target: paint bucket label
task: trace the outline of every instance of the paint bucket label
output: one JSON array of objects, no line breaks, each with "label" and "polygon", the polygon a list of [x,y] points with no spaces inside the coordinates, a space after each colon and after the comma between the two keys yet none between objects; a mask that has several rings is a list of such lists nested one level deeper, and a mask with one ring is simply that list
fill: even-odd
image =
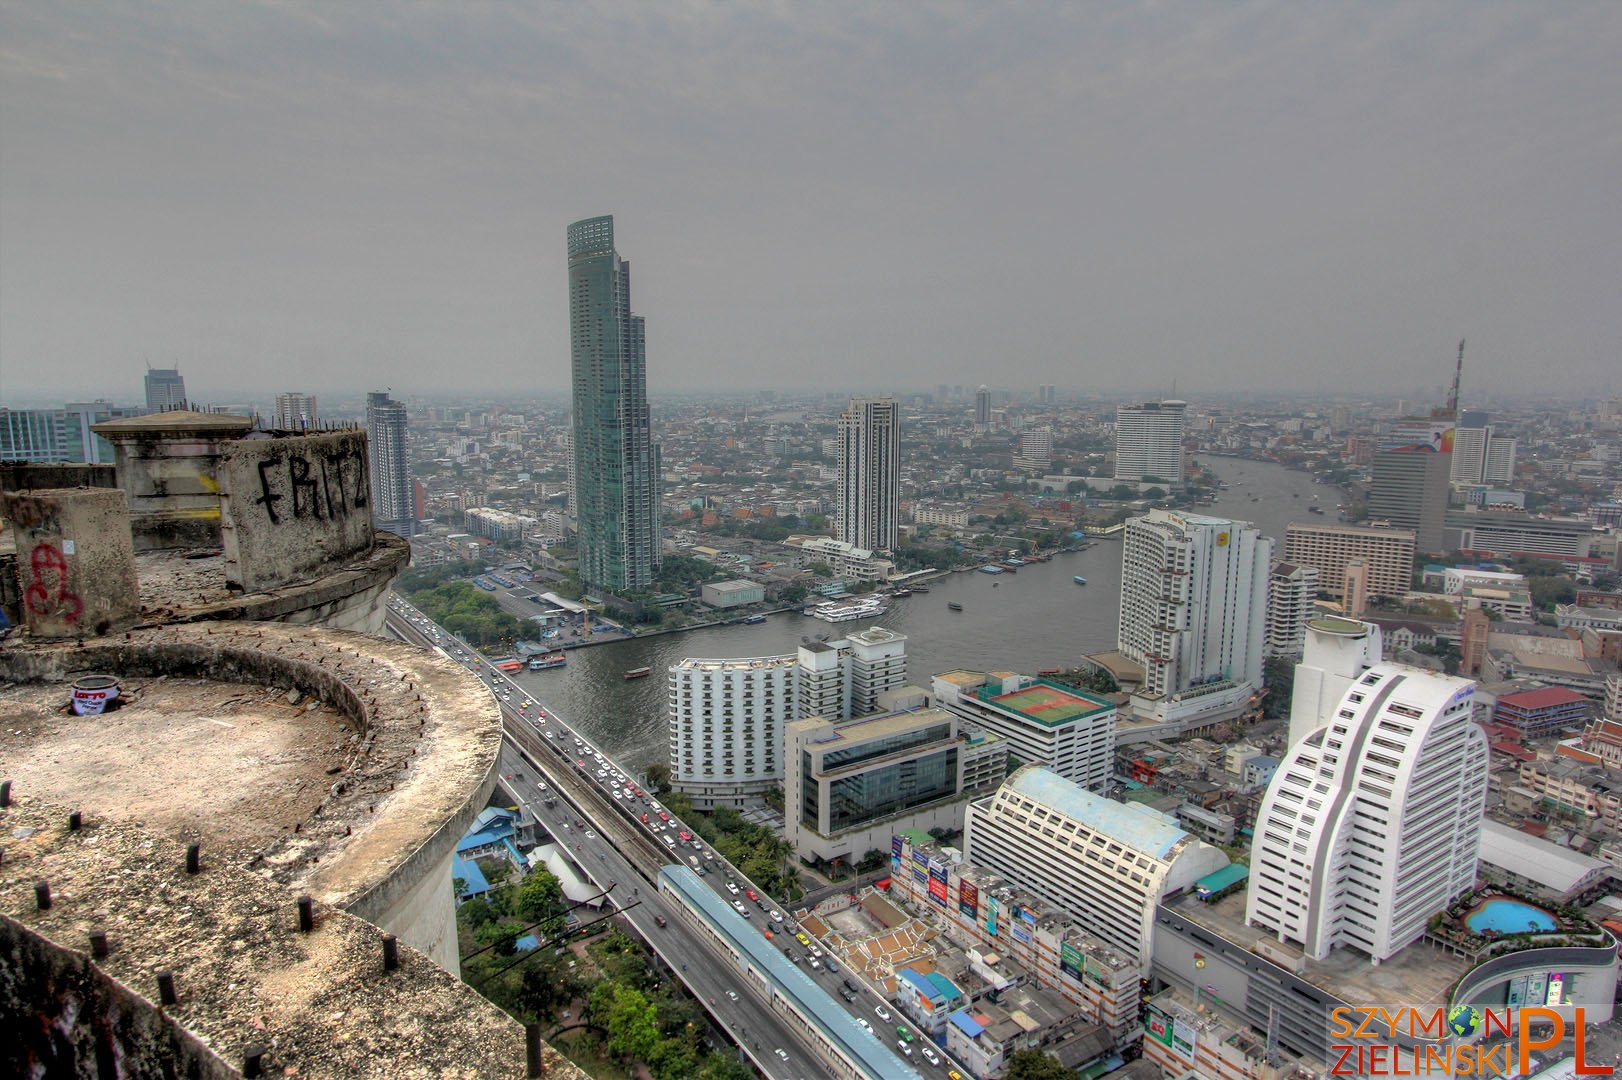
[{"label": "paint bucket label", "polygon": [[72,687],[71,700],[73,714],[81,716],[100,715],[119,698],[119,684],[115,678],[108,676],[89,676],[75,682]]}]

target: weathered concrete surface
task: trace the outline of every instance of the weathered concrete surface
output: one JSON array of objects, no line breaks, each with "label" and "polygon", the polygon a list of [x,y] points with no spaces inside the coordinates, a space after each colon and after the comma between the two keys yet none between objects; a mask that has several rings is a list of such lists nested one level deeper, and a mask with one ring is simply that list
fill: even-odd
[{"label": "weathered concrete surface", "polygon": [[370,550],[346,562],[329,566],[323,576],[261,592],[235,593],[227,588],[222,554],[203,552],[147,552],[136,557],[142,591],[142,621],[149,624],[217,620],[263,621],[299,625],[318,625],[376,635],[381,634],[389,587],[410,559],[410,543],[390,533],[377,532]]},{"label": "weathered concrete surface", "polygon": [[40,489],[26,494],[2,493],[0,503],[12,525],[21,614],[31,636],[38,638],[77,638],[100,635],[133,624],[139,612],[139,590],[130,535],[125,525],[127,514],[125,493],[117,488]]},{"label": "weathered concrete surface", "polygon": [[[105,819],[150,819],[154,829],[185,839],[202,835],[192,806],[161,813],[97,778],[111,770],[160,783],[169,752],[180,752],[198,784],[222,791],[253,771],[255,748],[271,756],[310,738],[329,748],[278,765],[288,787],[314,779],[307,770],[321,764],[320,787],[274,800],[220,801],[221,827],[239,838],[212,840],[276,882],[367,919],[456,971],[455,930],[446,860],[493,790],[501,734],[498,710],[480,680],[446,659],[408,645],[339,631],[255,624],[204,623],[147,629],[83,644],[28,645],[0,650],[0,691],[0,713],[23,718],[0,731],[0,758],[57,798]],[[195,683],[174,692],[154,689],[154,707],[136,716],[149,734],[139,739],[113,715],[104,740],[93,718],[39,717],[43,683],[66,699],[67,683],[88,671],[119,676],[135,710],[142,709],[147,684],[178,679]],[[312,699],[331,709],[334,720],[300,727]],[[249,725],[239,741],[224,724]],[[271,691],[298,710],[275,707]],[[57,764],[68,752],[76,758],[70,767]],[[220,739],[206,739],[209,726],[220,729]]]},{"label": "weathered concrete surface", "polygon": [[130,527],[136,551],[197,547],[217,548],[221,545],[218,464],[223,452],[252,428],[250,417],[176,411],[93,424],[92,430],[114,444],[118,482],[128,496],[131,519]]},{"label": "weathered concrete surface", "polygon": [[243,439],[226,448],[219,463],[221,525],[226,583],[234,589],[255,593],[324,574],[328,565],[349,560],[369,550],[373,541],[367,470],[367,434],[361,430],[292,437]]},{"label": "weathered concrete surface", "polygon": [[37,488],[110,487],[118,487],[115,467],[109,464],[71,463],[49,463],[18,461],[0,461],[0,490],[21,491]]},{"label": "weathered concrete surface", "polygon": [[[264,1073],[317,1077],[516,1078],[525,1074],[521,1026],[402,941],[397,971],[385,972],[378,928],[318,902],[313,932],[298,932],[295,891],[203,853],[201,874],[184,873],[184,846],[133,824],[87,814],[81,831],[67,830],[67,808],[24,790],[0,818],[7,835],[6,874],[0,881],[0,1029],[0,1075],[237,1078],[249,1049],[268,1048]],[[547,1076],[583,1080],[583,1074],[546,1047]],[[178,1002],[159,1008],[157,974],[172,972]],[[95,929],[108,933],[108,956],[92,957],[88,936]],[[32,883],[49,882],[53,905],[39,911]]]}]

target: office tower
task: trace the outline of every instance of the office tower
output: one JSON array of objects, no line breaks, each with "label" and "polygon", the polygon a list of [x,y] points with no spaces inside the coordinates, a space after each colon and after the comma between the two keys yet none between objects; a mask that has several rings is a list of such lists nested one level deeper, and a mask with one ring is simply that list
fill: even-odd
[{"label": "office tower", "polygon": [[1116,705],[1108,699],[1045,679],[1010,673],[985,673],[960,670],[938,674],[933,678],[932,695],[937,705],[1006,740],[1011,757],[1022,763],[1043,765],[1062,777],[1091,790],[1103,790],[1112,782],[1115,765]]},{"label": "office tower", "polygon": [[1001,876],[1045,901],[1065,909],[1080,926],[1147,968],[1151,957],[1157,903],[1168,894],[1191,888],[1198,880],[1229,865],[1229,858],[1219,849],[1197,839],[1166,814],[1139,803],[1120,803],[1095,794],[1039,765],[1026,765],[1010,775],[992,796],[969,805],[963,841],[964,861]]},{"label": "office tower", "polygon": [[1303,650],[1307,621],[1313,616],[1317,590],[1318,571],[1315,567],[1274,560],[1269,575],[1265,655],[1269,657],[1299,657]]},{"label": "office tower", "polygon": [[1377,965],[1423,935],[1429,919],[1474,885],[1490,758],[1486,736],[1472,720],[1474,682],[1389,663],[1378,663],[1357,676],[1326,723],[1295,743],[1275,774],[1258,810],[1245,922],[1299,944],[1307,957],[1321,961],[1338,947],[1353,947]]},{"label": "office tower", "polygon": [[275,425],[278,430],[291,431],[301,431],[315,428],[319,422],[316,396],[295,392],[290,392],[277,395]]},{"label": "office tower", "polygon": [[660,563],[658,450],[653,443],[646,389],[645,331],[643,318],[632,313],[629,264],[615,250],[612,216],[578,220],[567,228],[573,401],[574,463],[572,481],[579,536],[579,574],[589,589],[613,592],[644,590],[655,581]]},{"label": "office tower", "polygon": [[1451,453],[1438,451],[1427,445],[1409,444],[1380,450],[1373,454],[1371,484],[1367,499],[1367,511],[1371,519],[1414,532],[1418,553],[1428,553],[1443,550],[1443,531],[1448,499]]},{"label": "office tower", "polygon": [[375,527],[409,538],[416,533],[407,447],[408,421],[406,407],[391,398],[387,392],[372,392],[367,394],[367,422],[373,519]]},{"label": "office tower", "polygon": [[14,410],[0,407],[0,460],[28,461],[46,463],[77,463],[112,464],[115,460],[114,448],[107,440],[92,431],[92,425],[139,415],[142,409],[115,406],[105,401],[69,403],[62,409],[30,409]]},{"label": "office tower", "polygon": [[896,403],[890,399],[853,399],[839,418],[837,501],[837,538],[858,548],[889,551],[897,546],[899,535],[899,416]]},{"label": "office tower", "polygon": [[888,850],[892,834],[907,829],[960,828],[965,800],[1002,782],[1008,753],[1002,740],[994,734],[972,730],[944,709],[925,707],[842,721],[813,716],[788,724],[784,756],[785,838],[803,859],[858,861],[872,849]]},{"label": "office tower", "polygon": [[1319,587],[1336,599],[1344,597],[1345,566],[1354,558],[1362,558],[1368,566],[1368,588],[1370,596],[1401,596],[1411,588],[1416,549],[1415,534],[1410,530],[1325,523],[1292,522],[1286,528],[1284,559],[1291,563],[1316,567],[1319,572]]},{"label": "office tower", "polygon": [[163,412],[181,410],[188,408],[183,377],[176,368],[148,368],[145,377],[145,393],[148,412]]},{"label": "office tower", "polygon": [[1198,688],[1204,694],[1225,686],[1261,685],[1268,575],[1274,544],[1249,523],[1154,509],[1144,516],[1128,519],[1124,532],[1118,644],[1123,655],[1144,668],[1143,693],[1165,698]]},{"label": "office tower", "polygon": [[975,423],[982,431],[989,426],[991,418],[991,395],[987,386],[981,385],[978,389],[975,396]]},{"label": "office tower", "polygon": [[1286,748],[1291,748],[1312,732],[1328,724],[1338,704],[1352,684],[1365,671],[1381,660],[1383,647],[1381,631],[1377,626],[1357,620],[1325,615],[1309,619],[1302,658],[1296,665],[1292,688],[1292,698]]},{"label": "office tower", "polygon": [[1451,466],[1451,481],[1455,486],[1468,486],[1486,484],[1507,486],[1513,483],[1517,440],[1511,437],[1497,435],[1491,425],[1485,424],[1478,427],[1459,426],[1455,434]]},{"label": "office tower", "polygon": [[1016,453],[1013,459],[1013,464],[1016,469],[1041,474],[1048,472],[1052,466],[1052,429],[1046,426],[1030,427],[1021,435]]},{"label": "office tower", "polygon": [[1169,400],[1119,406],[1117,411],[1115,479],[1121,481],[1157,481],[1176,487],[1181,486],[1183,479],[1183,448],[1186,401]]}]

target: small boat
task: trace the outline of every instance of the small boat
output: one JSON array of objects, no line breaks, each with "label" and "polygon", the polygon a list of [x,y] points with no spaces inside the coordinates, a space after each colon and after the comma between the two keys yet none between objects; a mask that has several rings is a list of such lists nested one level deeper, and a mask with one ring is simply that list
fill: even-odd
[{"label": "small boat", "polygon": [[743,623],[749,625],[756,625],[766,622],[766,615],[758,613],[749,616],[742,620]]},{"label": "small boat", "polygon": [[964,610],[962,604],[957,602],[950,602],[949,600],[948,607],[950,611],[960,612]]},{"label": "small boat", "polygon": [[1087,584],[1087,580],[1084,576],[1076,575],[1072,577],[1075,584],[1084,586]]},{"label": "small boat", "polygon": [[541,670],[566,666],[567,658],[563,651],[555,651],[542,656],[533,658],[528,663],[529,670]]},{"label": "small boat", "polygon": [[994,575],[1004,573],[1005,569],[1001,566],[996,564],[987,564],[979,567],[980,572]]},{"label": "small boat", "polygon": [[927,585],[919,584],[911,586],[911,592],[918,594],[927,594],[930,590]]},{"label": "small boat", "polygon": [[902,587],[893,591],[891,595],[898,598],[908,597],[912,595],[912,591],[908,588]]},{"label": "small boat", "polygon": [[641,678],[650,675],[652,671],[651,667],[644,666],[628,670],[623,673],[626,680]]}]

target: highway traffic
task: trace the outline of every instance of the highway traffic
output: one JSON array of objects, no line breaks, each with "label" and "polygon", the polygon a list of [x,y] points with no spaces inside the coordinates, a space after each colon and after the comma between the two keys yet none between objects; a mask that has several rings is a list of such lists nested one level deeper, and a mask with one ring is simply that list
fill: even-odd
[{"label": "highway traffic", "polygon": [[508,733],[502,762],[502,783],[572,856],[587,877],[600,884],[618,883],[612,894],[638,931],[672,967],[765,1074],[774,1077],[816,1076],[817,1060],[793,1032],[754,995],[729,981],[730,971],[707,946],[680,933],[650,885],[662,864],[685,863],[739,914],[759,926],[764,935],[857,1019],[918,1069],[951,1080],[961,1080],[962,1070],[860,976],[848,971],[776,904],[604,753],[477,652],[449,634],[400,597],[390,597],[389,625],[400,637],[435,648],[481,676],[502,707]]}]

